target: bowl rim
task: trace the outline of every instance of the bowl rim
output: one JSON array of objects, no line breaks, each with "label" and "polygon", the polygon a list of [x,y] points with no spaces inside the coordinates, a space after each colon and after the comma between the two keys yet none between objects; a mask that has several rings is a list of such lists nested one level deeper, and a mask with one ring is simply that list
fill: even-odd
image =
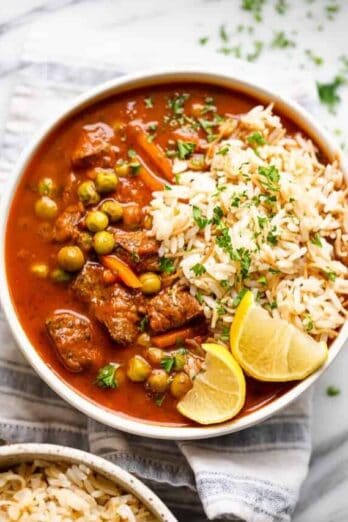
[{"label": "bowl rim", "polygon": [[53,444],[37,443],[14,443],[0,447],[0,473],[3,468],[34,459],[45,459],[49,461],[56,462],[60,460],[72,463],[86,465],[99,474],[104,476],[134,495],[155,515],[163,522],[176,522],[178,521],[157,495],[146,485],[139,479],[112,462],[102,457],[93,454],[89,452],[70,447]]},{"label": "bowl rim", "polygon": [[99,85],[69,102],[36,133],[20,155],[5,189],[0,204],[0,280],[5,281],[0,286],[0,301],[7,321],[21,351],[39,376],[62,398],[79,411],[101,423],[128,433],[147,437],[174,440],[191,440],[208,438],[237,432],[258,424],[288,405],[312,385],[325,371],[340,351],[348,336],[348,320],[342,327],[339,334],[330,347],[328,358],[324,366],[276,399],[252,412],[241,417],[221,424],[209,426],[169,426],[158,423],[151,423],[109,410],[82,395],[59,377],[43,360],[29,340],[17,317],[7,281],[5,261],[5,241],[7,222],[14,194],[22,175],[33,156],[47,136],[64,121],[84,108],[113,95],[142,87],[176,83],[202,83],[225,87],[250,95],[262,103],[275,103],[277,111],[284,114],[306,132],[325,153],[331,161],[336,158],[344,170],[344,165],[342,155],[336,144],[327,131],[318,124],[314,117],[295,101],[264,85],[263,82],[251,80],[250,75],[241,69],[238,73],[227,73],[219,67],[202,68],[185,66],[181,69],[175,68],[155,69],[122,76]]}]

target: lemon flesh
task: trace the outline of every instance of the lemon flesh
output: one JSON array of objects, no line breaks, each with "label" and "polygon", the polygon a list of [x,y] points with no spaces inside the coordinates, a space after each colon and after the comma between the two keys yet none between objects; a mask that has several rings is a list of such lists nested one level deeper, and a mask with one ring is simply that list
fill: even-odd
[{"label": "lemon flesh", "polygon": [[223,346],[216,344],[203,344],[202,346],[206,352],[206,370],[197,375],[192,388],[180,401],[177,406],[178,411],[183,415],[201,424],[205,425],[219,423],[226,421],[234,417],[241,409],[245,403],[246,387],[245,379],[242,370],[229,351]]},{"label": "lemon flesh", "polygon": [[328,351],[325,343],[319,343],[306,333],[301,331],[285,320],[273,318],[262,308],[255,305],[252,293],[248,292],[242,300],[237,310],[235,318],[231,327],[230,340],[232,354],[247,374],[260,381],[281,382],[304,379],[324,364],[327,358]]}]

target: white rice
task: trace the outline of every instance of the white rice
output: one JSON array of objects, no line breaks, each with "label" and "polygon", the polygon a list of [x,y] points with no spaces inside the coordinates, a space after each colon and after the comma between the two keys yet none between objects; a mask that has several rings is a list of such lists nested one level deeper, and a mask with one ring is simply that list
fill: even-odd
[{"label": "white rice", "polygon": [[72,520],[80,522],[153,522],[157,520],[135,496],[122,490],[112,482],[94,472],[89,468],[83,465],[71,465],[45,462],[37,460],[31,463],[24,463],[13,469],[0,473],[0,522],[16,521],[21,522],[71,522]]},{"label": "white rice", "polygon": [[[334,337],[346,318],[345,299],[348,289],[346,261],[348,257],[348,225],[347,190],[343,175],[336,163],[325,165],[321,160],[314,143],[299,133],[291,136],[283,126],[280,118],[272,113],[272,107],[257,106],[238,119],[228,121],[223,124],[220,136],[207,152],[209,168],[205,172],[188,171],[188,162],[179,161],[175,168],[178,183],[170,189],[155,193],[150,208],[153,219],[153,234],[161,242],[160,255],[176,259],[176,267],[182,283],[188,285],[192,294],[198,296],[218,338],[231,322],[235,313],[236,297],[242,288],[251,289],[263,307],[268,308],[273,316],[284,318],[319,339],[326,341]],[[241,278],[241,263],[218,244],[222,228],[226,230],[234,252],[241,252],[241,258],[250,259],[247,277]],[[260,175],[259,168],[274,166],[279,174],[276,191],[265,187],[265,178]],[[255,132],[260,133],[266,143],[255,148],[247,139]],[[193,207],[199,209],[200,215],[209,221],[201,230],[193,218]],[[220,208],[223,214],[219,225],[212,223],[215,208]],[[197,263],[204,266],[205,272],[198,276],[191,270]],[[264,199],[269,194],[276,200],[270,203]]]}]

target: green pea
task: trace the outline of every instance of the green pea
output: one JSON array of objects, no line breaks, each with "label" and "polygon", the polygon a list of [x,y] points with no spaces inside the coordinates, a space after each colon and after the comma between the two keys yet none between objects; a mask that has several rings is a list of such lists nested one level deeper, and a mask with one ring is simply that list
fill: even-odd
[{"label": "green pea", "polygon": [[93,181],[86,181],[82,183],[81,183],[78,188],[77,190],[78,196],[80,200],[85,206],[97,204],[100,200],[100,197],[97,191],[96,192],[96,187]]},{"label": "green pea", "polygon": [[55,191],[55,186],[54,181],[50,178],[47,177],[40,179],[38,183],[38,191],[41,196],[53,196]]},{"label": "green pea", "polygon": [[58,283],[65,283],[70,282],[72,278],[71,274],[59,268],[55,268],[51,273],[50,276],[53,282]]},{"label": "green pea", "polygon": [[99,231],[94,235],[93,240],[93,245],[94,249],[98,255],[104,255],[108,254],[112,252],[115,246],[115,240],[113,236],[110,232],[104,231]]},{"label": "green pea", "polygon": [[104,212],[98,211],[92,211],[90,212],[89,212],[86,218],[86,224],[88,229],[92,232],[96,232],[104,230],[108,225],[109,221],[108,217]]},{"label": "green pea", "polygon": [[52,220],[56,217],[58,209],[57,205],[54,200],[47,196],[43,196],[35,202],[35,215],[41,219],[48,220]]},{"label": "green pea", "polygon": [[47,277],[49,272],[49,269],[47,265],[43,263],[35,263],[31,265],[30,270],[32,274],[41,279],[43,279]]},{"label": "green pea", "polygon": [[108,200],[103,203],[100,209],[108,215],[111,222],[116,222],[120,220],[122,218],[123,214],[123,208],[121,204],[118,201],[114,200]]},{"label": "green pea", "polygon": [[104,170],[100,169],[97,173],[95,181],[96,190],[100,193],[106,193],[114,191],[116,188],[118,181],[117,175],[111,170]]},{"label": "green pea", "polygon": [[80,270],[83,266],[85,261],[84,256],[82,251],[79,247],[75,246],[65,246],[60,249],[57,256],[58,263],[60,267],[64,270],[68,272],[74,272]]}]

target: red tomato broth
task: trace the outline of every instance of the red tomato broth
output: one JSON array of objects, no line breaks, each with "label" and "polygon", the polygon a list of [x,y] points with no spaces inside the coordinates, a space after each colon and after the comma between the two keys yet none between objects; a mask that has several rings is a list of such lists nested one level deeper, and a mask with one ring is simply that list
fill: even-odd
[{"label": "red tomato broth", "polygon": [[[193,104],[202,102],[206,96],[212,96],[220,114],[230,113],[235,114],[245,113],[258,103],[253,98],[216,87],[196,84],[181,84],[173,86],[162,86],[135,91],[113,97],[90,107],[65,122],[46,139],[27,168],[15,193],[9,216],[6,237],[6,261],[8,281],[13,302],[20,321],[29,339],[45,362],[71,387],[94,402],[119,413],[148,422],[156,422],[166,425],[193,425],[190,421],[179,414],[175,407],[176,401],[167,394],[162,406],[158,406],[144,391],[143,385],[127,380],[116,390],[98,388],[95,384],[95,371],[85,371],[81,373],[71,373],[61,363],[45,331],[45,319],[55,310],[72,310],[88,316],[86,308],[73,294],[67,286],[55,284],[49,279],[39,279],[30,272],[29,267],[32,262],[47,262],[54,269],[56,255],[61,245],[42,240],[39,231],[46,227],[35,215],[33,209],[37,194],[33,188],[43,176],[50,176],[58,186],[65,186],[72,171],[71,156],[83,126],[90,123],[103,122],[112,126],[117,122],[127,123],[139,118],[146,122],[161,121],[166,110],[168,99],[177,92],[190,93],[189,107]],[[239,416],[243,416],[267,404],[290,389],[294,383],[261,383],[248,378],[246,403]],[[93,327],[102,351],[104,365],[112,361],[125,364],[131,355],[145,350],[137,345],[124,348],[117,347],[103,328],[92,319]],[[151,200],[151,193],[139,178],[120,178],[115,197],[122,203],[135,202],[143,206]],[[89,178],[88,170],[75,171],[76,179],[63,203],[58,201],[59,211],[78,200],[76,193],[78,182]],[[164,149],[169,139],[173,137],[173,128],[159,126],[155,142]],[[127,158],[127,151],[133,145],[117,137],[120,158]],[[153,96],[154,108],[145,109],[144,98]],[[297,130],[293,123],[282,118],[289,132]],[[154,173],[158,174],[156,167],[149,163]]]}]

